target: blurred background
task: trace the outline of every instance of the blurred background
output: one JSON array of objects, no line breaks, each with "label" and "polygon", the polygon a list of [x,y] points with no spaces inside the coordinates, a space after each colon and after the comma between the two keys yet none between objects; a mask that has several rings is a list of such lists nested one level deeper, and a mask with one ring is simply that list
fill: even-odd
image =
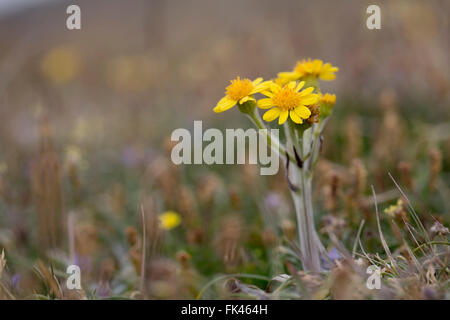
[{"label": "blurred background", "polygon": [[[367,220],[362,237],[368,251],[379,251],[369,185],[375,185],[383,208],[397,201],[399,193],[388,176],[388,171],[408,191],[428,227],[435,219],[448,224],[450,187],[449,28],[449,2],[444,0],[417,1],[413,0],[380,1],[382,30],[368,30],[366,9],[372,1],[308,1],[290,0],[168,1],[152,0],[0,1],[0,248],[5,250],[8,265],[3,277],[9,292],[2,297],[70,297],[55,279],[64,278],[65,266],[73,261],[82,267],[83,291],[77,296],[98,297],[194,298],[205,284],[219,274],[237,272],[270,276],[285,272],[285,258],[274,248],[286,238],[295,239],[295,220],[283,173],[273,177],[260,177],[255,166],[174,166],[170,161],[170,135],[175,128],[192,129],[194,120],[203,120],[203,128],[247,128],[251,124],[234,109],[219,116],[211,111],[235,76],[270,79],[281,71],[290,71],[298,60],[311,56],[340,67],[336,81],[322,83],[322,90],[338,95],[334,113],[325,133],[323,156],[316,174],[317,224],[326,236],[331,227],[345,245],[351,248],[361,219]],[[81,7],[82,30],[66,30],[66,7],[72,3]],[[181,224],[170,230],[162,230],[157,217],[170,209],[181,217]],[[210,297],[228,297],[227,286],[219,286]],[[148,237],[143,240],[142,211]],[[399,244],[394,234],[390,235],[394,250]],[[142,266],[142,248],[146,251],[146,263]],[[265,283],[248,278],[257,285]]]}]

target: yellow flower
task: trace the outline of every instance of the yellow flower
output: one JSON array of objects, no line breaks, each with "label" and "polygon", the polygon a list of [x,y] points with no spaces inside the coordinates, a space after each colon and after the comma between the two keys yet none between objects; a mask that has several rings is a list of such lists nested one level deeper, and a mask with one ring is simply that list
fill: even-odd
[{"label": "yellow flower", "polygon": [[181,222],[181,218],[179,214],[173,211],[167,211],[165,212],[159,216],[160,223],[160,227],[165,230],[170,230],[178,226]]},{"label": "yellow flower", "polygon": [[331,113],[334,105],[336,101],[336,95],[327,93],[323,94],[319,93],[320,111],[321,117],[323,118],[328,117]]},{"label": "yellow flower", "polygon": [[319,94],[319,100],[321,104],[326,104],[332,106],[335,104],[336,100],[336,95],[334,94],[325,93],[324,95],[320,93]]},{"label": "yellow flower", "polygon": [[230,81],[231,83],[226,89],[226,94],[217,104],[213,111],[219,113],[227,110],[239,103],[240,105],[250,100],[255,101],[252,94],[258,93],[267,89],[272,81],[267,81],[263,82],[263,78],[258,78],[253,81],[246,79],[240,79],[240,76],[235,79]]},{"label": "yellow flower", "polygon": [[52,49],[44,56],[41,62],[41,71],[45,77],[49,80],[54,84],[64,84],[69,82],[75,78],[80,71],[81,63],[81,58],[78,52],[74,48],[67,46],[60,46]]},{"label": "yellow flower", "polygon": [[296,66],[292,72],[282,72],[278,74],[280,81],[289,81],[296,80],[300,79],[304,77],[311,76],[324,80],[334,80],[336,76],[335,77],[335,73],[339,70],[337,67],[333,66],[329,63],[324,64],[322,60],[317,59],[313,60],[310,59],[306,60],[305,59],[301,61],[298,61]]},{"label": "yellow flower", "polygon": [[403,203],[402,199],[398,199],[397,203],[394,205],[390,205],[388,208],[384,209],[384,213],[385,213],[391,217],[394,218],[394,217],[405,216],[406,214],[404,210]]},{"label": "yellow flower", "polygon": [[278,123],[281,125],[290,117],[295,123],[299,124],[303,123],[303,119],[307,119],[310,117],[311,113],[310,109],[306,106],[314,104],[318,102],[318,95],[312,93],[315,88],[311,87],[301,90],[306,82],[302,81],[298,85],[296,81],[293,81],[281,87],[279,84],[273,83],[270,86],[270,91],[265,91],[261,92],[269,98],[260,99],[257,104],[259,108],[264,109],[272,108],[263,115],[263,119],[269,122],[274,120],[279,117]]}]

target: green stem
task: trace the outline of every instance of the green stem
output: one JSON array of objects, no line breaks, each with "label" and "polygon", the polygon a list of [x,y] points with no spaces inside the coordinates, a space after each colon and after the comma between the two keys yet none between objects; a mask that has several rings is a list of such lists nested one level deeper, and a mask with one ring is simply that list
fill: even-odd
[{"label": "green stem", "polygon": [[[311,167],[306,163],[312,160],[304,162],[302,167],[294,166],[289,174],[291,181],[299,188],[295,190],[291,190],[291,195],[293,199],[296,211],[297,220],[300,245],[303,261],[302,261],[305,271],[320,272],[320,249],[323,247],[319,239],[315,228],[312,201],[312,174]],[[297,131],[293,123],[289,122],[287,131],[289,138],[289,142],[294,145],[301,158],[312,152],[310,143],[314,142],[314,135],[308,130],[304,131],[301,140],[297,135]]]},{"label": "green stem", "polygon": [[294,157],[288,152],[286,150],[281,144],[279,140],[271,134],[260,118],[259,114],[255,108],[252,112],[246,114],[256,127],[260,129],[266,129],[266,131],[264,131],[264,135],[266,136],[269,146],[281,156],[284,161],[287,156],[291,161],[295,161]]}]

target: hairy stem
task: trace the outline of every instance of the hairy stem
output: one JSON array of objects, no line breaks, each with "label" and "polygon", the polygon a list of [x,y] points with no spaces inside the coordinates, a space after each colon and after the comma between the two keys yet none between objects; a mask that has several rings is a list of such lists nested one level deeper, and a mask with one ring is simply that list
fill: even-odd
[{"label": "hairy stem", "polygon": [[303,162],[302,166],[294,166],[289,174],[291,180],[299,187],[295,190],[291,189],[291,195],[293,199],[296,211],[300,247],[303,258],[303,266],[306,271],[320,272],[320,251],[323,246],[321,244],[315,228],[312,200],[312,168],[311,164],[314,159],[312,155],[314,151],[314,147],[318,138],[311,129],[304,131],[300,140],[293,123],[289,123],[287,132],[289,137],[289,141],[295,147],[301,158],[305,158],[309,155],[308,160]]},{"label": "hairy stem", "polygon": [[262,121],[259,114],[256,109],[252,112],[247,114],[247,115],[255,126],[260,129],[265,129],[268,131],[263,131],[265,136],[266,136],[268,145],[272,148],[271,149],[278,153],[283,160],[285,160],[287,156],[288,158],[289,156],[290,161],[295,161],[294,157],[288,152],[286,150],[284,147],[276,137],[272,136]]}]

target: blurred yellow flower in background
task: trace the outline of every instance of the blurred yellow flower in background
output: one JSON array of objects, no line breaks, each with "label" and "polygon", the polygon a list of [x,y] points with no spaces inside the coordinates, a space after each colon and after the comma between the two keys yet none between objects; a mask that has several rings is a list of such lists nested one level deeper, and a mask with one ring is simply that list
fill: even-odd
[{"label": "blurred yellow flower in background", "polygon": [[263,78],[260,77],[252,81],[246,78],[242,79],[239,76],[235,79],[230,81],[231,83],[226,89],[226,96],[221,99],[213,110],[214,112],[219,113],[227,110],[231,108],[237,104],[242,104],[250,100],[255,101],[252,95],[263,91],[267,89],[270,85],[272,81],[264,81],[263,83]]},{"label": "blurred yellow flower in background", "polygon": [[336,96],[335,94],[331,94],[327,93],[323,94],[319,93],[319,99],[320,103],[321,103],[333,106],[335,104],[336,100]]},{"label": "blurred yellow flower in background", "polygon": [[283,86],[275,83],[270,84],[270,91],[264,91],[261,93],[269,98],[260,99],[257,104],[259,108],[264,109],[272,108],[263,115],[263,119],[269,122],[274,120],[279,117],[278,123],[281,125],[290,117],[295,123],[299,124],[303,123],[303,119],[308,119],[312,113],[307,106],[312,105],[318,102],[318,94],[313,94],[314,88],[310,87],[300,91],[306,83],[303,81],[297,84],[295,80]]},{"label": "blurred yellow flower in background", "polygon": [[159,216],[160,223],[160,227],[165,230],[170,230],[178,226],[181,222],[181,218],[179,214],[173,211],[166,211]]},{"label": "blurred yellow flower in background", "polygon": [[41,60],[40,69],[44,77],[54,84],[65,84],[71,81],[76,77],[80,70],[81,64],[81,58],[78,52],[73,47],[62,45],[53,48],[47,52]]},{"label": "blurred yellow flower in background", "polygon": [[3,174],[7,172],[8,170],[8,166],[7,166],[6,162],[0,162],[0,174]]},{"label": "blurred yellow flower in background", "polygon": [[320,111],[321,118],[322,117],[328,117],[331,113],[333,108],[336,101],[336,95],[327,93],[323,94],[319,93]]},{"label": "blurred yellow flower in background", "polygon": [[144,55],[130,55],[128,56],[118,56],[111,59],[106,63],[105,77],[108,84],[120,92],[127,93],[142,93],[147,91],[150,87],[150,86],[155,84],[161,76],[162,68],[159,63]]},{"label": "blurred yellow flower in background", "polygon": [[384,209],[384,213],[393,218],[400,215],[404,212],[404,204],[402,199],[398,199],[395,205],[390,205],[388,208]]},{"label": "blurred yellow flower in background", "polygon": [[324,64],[322,60],[318,59],[312,60],[309,57],[306,61],[305,59],[298,61],[293,71],[289,72],[282,72],[277,75],[281,81],[287,81],[298,80],[305,77],[311,76],[319,79],[326,80],[334,80],[336,76],[335,74],[339,69],[336,67],[331,65],[331,63],[326,63]]}]

